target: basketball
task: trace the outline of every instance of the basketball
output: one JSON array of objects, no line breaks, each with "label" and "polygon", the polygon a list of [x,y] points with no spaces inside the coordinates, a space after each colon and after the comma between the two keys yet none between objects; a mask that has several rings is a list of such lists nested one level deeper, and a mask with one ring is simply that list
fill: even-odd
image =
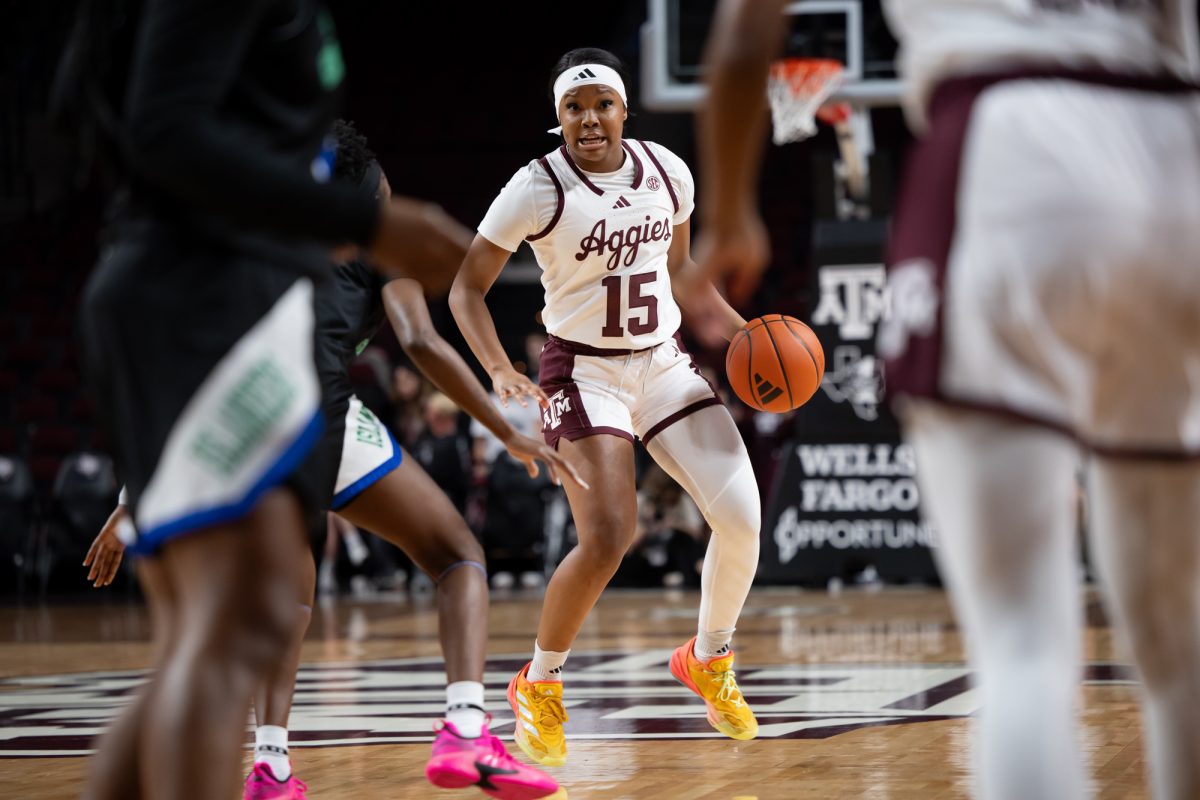
[{"label": "basketball", "polygon": [[771,314],[751,320],[731,341],[726,354],[726,371],[729,382],[740,400],[753,408],[774,413],[783,413],[799,407],[809,400],[820,385],[824,371],[824,354],[820,343],[813,331],[801,321],[785,315]]}]

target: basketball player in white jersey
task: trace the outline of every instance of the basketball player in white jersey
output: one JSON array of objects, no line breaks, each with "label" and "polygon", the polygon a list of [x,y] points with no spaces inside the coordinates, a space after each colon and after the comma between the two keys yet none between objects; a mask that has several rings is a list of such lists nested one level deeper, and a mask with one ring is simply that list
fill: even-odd
[{"label": "basketball player in white jersey", "polygon": [[[889,359],[889,383],[918,454],[923,493],[943,538],[938,557],[967,640],[983,703],[976,752],[982,796],[1002,798],[1075,798],[1088,794],[1073,709],[1081,652],[1072,495],[1079,456],[1087,454],[1093,551],[1115,618],[1141,673],[1151,778],[1156,798],[1200,798],[1200,464],[1200,260],[1200,100],[1194,0],[972,2],[894,0],[886,8],[902,46],[906,112],[920,136],[897,205],[889,257],[893,314],[880,333],[879,351]],[[722,12],[741,22],[719,32],[709,51],[712,71],[730,54],[768,50],[750,69],[725,73],[725,86],[760,92],[770,51],[779,2],[745,2],[727,2]],[[722,153],[745,156],[755,145],[740,139],[717,96],[704,128],[717,176]],[[700,266],[701,273],[754,274],[760,255],[736,245],[742,228],[711,247],[725,259]],[[714,196],[740,187],[716,180]]]},{"label": "basketball player in white jersey", "polygon": [[[580,544],[562,562],[548,584],[532,662],[513,679],[508,694],[518,720],[515,739],[527,755],[544,766],[564,763],[562,665],[584,620],[619,565],[635,533],[636,505],[633,441],[639,437],[655,460],[690,493],[714,531],[705,560],[698,635],[676,651],[669,666],[675,677],[706,700],[710,724],[733,739],[753,739],[758,726],[734,680],[730,640],[757,566],[761,510],[751,463],[732,419],[677,338],[682,314],[672,294],[672,273],[688,262],[693,185],[687,165],[661,145],[622,138],[628,103],[619,60],[607,51],[588,48],[567,52],[552,73],[552,93],[563,145],[520,169],[492,204],[464,262],[449,299],[455,318],[502,400],[533,398],[542,405],[544,437],[575,463],[591,492],[566,488]],[[522,240],[530,242],[541,270],[546,301],[543,316],[550,338],[542,354],[538,386],[514,370],[499,341],[484,296]],[[728,305],[722,307],[726,340],[746,323]]]}]

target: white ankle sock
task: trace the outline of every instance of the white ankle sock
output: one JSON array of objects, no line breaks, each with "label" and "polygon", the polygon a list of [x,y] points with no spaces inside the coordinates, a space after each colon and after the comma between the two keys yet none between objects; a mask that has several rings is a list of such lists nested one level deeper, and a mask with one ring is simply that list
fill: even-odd
[{"label": "white ankle sock", "polygon": [[265,763],[270,767],[273,774],[279,781],[286,781],[291,775],[291,766],[288,753],[288,732],[286,728],[269,725],[257,727],[255,734],[256,743],[254,759],[256,763]]},{"label": "white ankle sock", "polygon": [[734,629],[712,631],[699,631],[695,641],[693,652],[697,659],[701,661],[707,661],[717,656],[721,656],[728,653]]},{"label": "white ankle sock", "polygon": [[447,685],[446,696],[446,721],[453,724],[460,735],[465,738],[478,738],[482,733],[486,712],[484,704],[484,687],[482,683],[473,681],[457,681]]},{"label": "white ankle sock", "polygon": [[562,668],[568,656],[570,651],[550,651],[544,650],[535,642],[535,653],[527,676],[530,681],[562,681]]}]

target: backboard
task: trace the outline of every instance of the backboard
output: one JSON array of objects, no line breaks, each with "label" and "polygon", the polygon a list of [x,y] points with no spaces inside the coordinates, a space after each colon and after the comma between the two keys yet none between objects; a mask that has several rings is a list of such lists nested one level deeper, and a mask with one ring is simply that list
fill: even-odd
[{"label": "backboard", "polygon": [[[860,107],[898,104],[901,90],[894,64],[896,45],[884,22],[880,0],[801,0],[786,5],[789,28],[783,55],[834,58],[846,65],[845,80],[832,99],[846,101]],[[647,109],[658,111],[687,111],[696,109],[705,97],[701,61],[717,0],[648,0],[648,18],[642,29],[642,49],[641,102]]]}]

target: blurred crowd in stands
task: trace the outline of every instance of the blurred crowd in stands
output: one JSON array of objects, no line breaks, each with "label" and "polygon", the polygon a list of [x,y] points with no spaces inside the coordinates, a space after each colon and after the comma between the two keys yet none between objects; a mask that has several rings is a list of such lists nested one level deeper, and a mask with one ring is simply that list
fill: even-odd
[{"label": "blurred crowd in stands", "polygon": [[[86,386],[81,379],[73,312],[86,275],[83,267],[76,272],[16,271],[0,276],[0,289],[6,300],[0,314],[0,571],[6,593],[78,592],[85,586],[78,564],[116,501],[118,482],[108,437],[95,424]],[[386,329],[355,361],[350,371],[357,395],[387,425],[410,457],[415,458],[460,509],[485,547],[492,585],[497,589],[538,587],[576,541],[564,493],[544,473],[532,479],[485,428],[473,421],[410,366]],[[637,539],[614,582],[622,586],[696,586],[709,532],[700,508],[638,447],[639,521]],[[351,591],[361,594],[405,588],[417,592],[430,588],[430,582],[395,548],[332,517],[327,542],[315,542],[321,592]],[[785,417],[753,413],[721,389],[749,445],[764,493],[769,486],[778,448],[789,427]],[[512,403],[501,411],[517,430],[539,437],[541,424],[539,408]],[[78,240],[59,238],[57,263],[87,264],[90,231],[82,231]],[[524,357],[516,365],[535,378],[545,336],[538,331],[524,337]],[[718,387],[723,386],[717,371],[705,367],[706,376]],[[719,364],[720,352],[707,355]]]},{"label": "blurred crowd in stands", "polygon": [[[71,144],[52,128],[44,107],[62,48],[44,45],[11,51],[10,105],[0,163],[0,593],[76,592],[86,585],[78,563],[115,502],[118,485],[109,436],[94,424],[94,409],[81,375],[76,315],[83,286],[96,257],[105,205],[104,183],[65,155]],[[562,492],[542,478],[531,480],[496,443],[405,364],[393,337],[385,331],[353,367],[357,393],[454,499],[485,544],[496,586],[536,585],[573,543],[574,532]],[[389,131],[376,142],[389,173],[415,195],[437,197],[460,221],[478,220],[499,185],[543,143],[544,133],[527,125],[528,114],[503,115],[493,121],[489,147],[473,149],[470,159],[442,126],[411,126],[391,104],[379,103],[369,81],[348,97],[348,113],[369,130]],[[638,450],[640,526],[638,541],[616,581],[624,585],[693,585],[708,533],[698,508]],[[807,194],[794,188],[813,184],[810,161],[790,153],[768,154],[763,180],[775,262],[762,291],[774,310],[792,314],[807,306],[808,274],[796,266],[807,262],[810,208]],[[332,540],[322,585],[331,589],[421,586],[423,581],[396,551],[368,535],[344,531]],[[755,414],[735,400],[728,404],[742,428],[764,492],[770,488],[779,443],[793,430],[788,418]],[[542,290],[535,281],[495,287],[497,321],[507,348],[517,356],[522,331],[532,329]],[[367,76],[391,64],[395,57],[369,45],[377,30],[352,12],[336,17],[352,72]],[[68,4],[18,4],[17,26],[27,42],[62,42],[75,14]],[[677,152],[690,157],[692,121],[689,115],[649,115],[638,120],[640,137],[678,143]],[[538,429],[536,410],[512,407],[505,411],[528,432]],[[543,62],[558,54],[546,50],[516,66],[541,81]],[[642,20],[634,13],[613,16],[610,25],[636,32]],[[526,341],[526,369],[536,372],[539,336]],[[435,307],[435,319],[448,338],[454,323]],[[697,353],[719,371],[724,353]],[[456,175],[452,191],[446,191],[446,174]],[[455,114],[453,105],[439,108],[440,115]],[[714,385],[723,376],[709,369]]]}]

